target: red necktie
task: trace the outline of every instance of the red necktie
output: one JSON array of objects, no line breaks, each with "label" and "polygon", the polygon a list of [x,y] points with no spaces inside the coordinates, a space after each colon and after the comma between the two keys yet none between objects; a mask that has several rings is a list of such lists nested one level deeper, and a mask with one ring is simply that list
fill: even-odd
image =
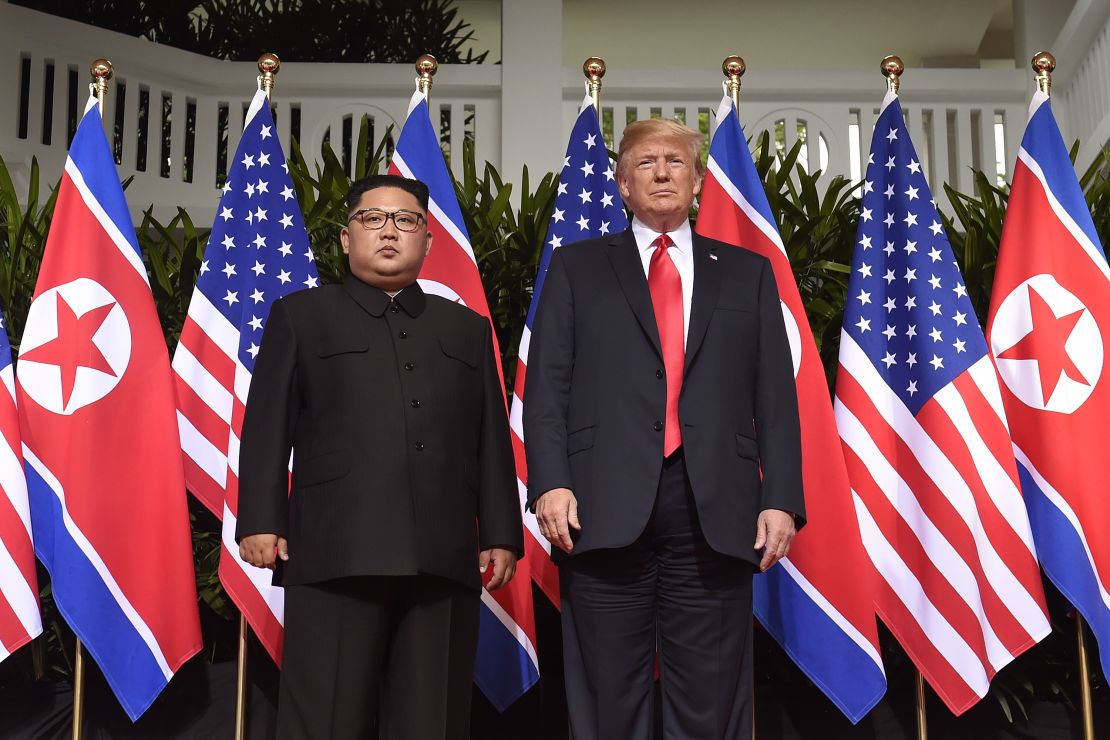
[{"label": "red necktie", "polygon": [[680,447],[682,442],[679,414],[679,399],[682,387],[685,356],[684,341],[684,310],[681,277],[667,250],[674,242],[664,233],[653,242],[655,250],[650,259],[648,274],[648,283],[660,338],[667,382],[664,456],[668,456]]}]

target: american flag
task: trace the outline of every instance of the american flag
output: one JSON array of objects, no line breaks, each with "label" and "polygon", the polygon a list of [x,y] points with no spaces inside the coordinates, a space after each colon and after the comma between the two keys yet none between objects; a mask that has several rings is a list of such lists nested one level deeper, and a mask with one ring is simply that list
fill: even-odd
[{"label": "american flag", "polygon": [[827,442],[837,434],[822,364],[788,258],[731,98],[725,95],[718,110],[716,129],[711,144],[697,222],[697,233],[751,250],[771,260],[793,354],[802,438],[802,470],[808,523],[792,544],[790,554],[769,571],[756,576],[753,587],[754,614],[793,659],[851,721],[857,722],[879,701],[887,689],[872,606],[873,586],[852,508],[848,475],[840,448]]},{"label": "american flag", "polygon": [[271,585],[272,572],[241,561],[234,537],[237,518],[239,437],[253,369],[271,304],[280,297],[319,284],[315,261],[276,131],[266,94],[259,89],[248,110],[244,130],[232,162],[173,362],[177,385],[179,430],[185,458],[187,487],[222,521],[222,543],[219,570],[221,582],[275,662],[280,665],[284,606],[283,590]]},{"label": "american flag", "polygon": [[[622,232],[628,228],[628,220],[616,186],[615,171],[603,138],[597,113],[587,95],[572,130],[562,168],[547,240],[541,255],[532,299],[519,346],[518,359],[510,417],[519,489],[522,503],[527,500],[527,471],[524,446],[523,421],[524,396],[531,329],[554,248],[606,234]],[[531,563],[533,578],[554,605],[560,603],[557,571],[550,558],[550,543],[540,534],[535,515],[525,510],[526,556]]]},{"label": "american flag", "polygon": [[1029,121],[1019,152],[1005,218],[991,302],[988,336],[1002,382],[1002,397],[1009,421],[1034,537],[1045,573],[1085,618],[1098,640],[1104,672],[1110,669],[1110,501],[1106,494],[1104,429],[1110,412],[1110,386],[1099,381],[1106,375],[1110,340],[1110,270],[1086,202],[1045,93],[1036,93],[1031,104]]},{"label": "american flag", "polygon": [[985,695],[992,675],[1049,632],[1038,566],[993,363],[908,132],[897,96],[888,92],[875,127],[863,189],[860,218],[841,339],[835,410],[864,546],[879,574],[876,610],[936,692],[954,713],[961,714]]},{"label": "american flag", "polygon": [[42,627],[39,606],[35,558],[33,549],[27,488],[23,470],[23,460],[10,343],[4,321],[0,315],[0,380],[4,386],[0,393],[0,436],[0,498],[0,661],[41,633]]},{"label": "american flag", "polygon": [[[460,303],[488,318],[490,313],[477,264],[455,192],[453,181],[431,122],[426,96],[418,91],[411,98],[407,116],[389,167],[391,173],[421,180],[430,188],[428,227],[434,238],[434,245],[423,266],[418,280],[425,291]],[[529,562],[526,557],[519,562],[515,576],[508,585],[492,593],[483,589],[478,648],[475,669],[475,682],[494,706],[501,712],[531,688],[539,679]],[[500,355],[495,335],[494,350]]]}]

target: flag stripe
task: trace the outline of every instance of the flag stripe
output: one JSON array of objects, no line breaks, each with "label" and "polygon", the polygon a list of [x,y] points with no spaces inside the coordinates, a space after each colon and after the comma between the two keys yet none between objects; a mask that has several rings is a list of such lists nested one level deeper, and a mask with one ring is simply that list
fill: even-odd
[{"label": "flag stripe", "polygon": [[[927,643],[939,652],[944,659],[938,663],[949,665],[977,696],[985,695],[990,679],[978,654],[936,606],[936,602],[926,594],[915,574],[886,537],[864,502],[856,495],[855,502],[862,533],[873,560],[896,599],[879,600],[882,606],[902,604],[906,612],[898,619],[884,619],[895,633],[907,624],[916,624],[924,634]],[[907,646],[907,651],[914,655],[916,646]]]},{"label": "flag stripe", "polygon": [[[91,546],[66,513],[63,496],[54,477],[40,468],[32,453],[25,449],[28,485],[36,531],[53,535],[49,542],[42,536],[35,542],[37,554],[51,572],[53,596],[59,611],[95,660],[127,712],[133,719],[142,714],[158,695],[173,673],[153,635],[123,594]],[[186,658],[200,650],[198,645]]]},{"label": "flag stripe", "polygon": [[[20,556],[19,561],[8,548],[7,532],[0,532],[0,583],[4,584],[0,606],[9,610],[16,624],[0,625],[0,641],[9,646],[9,651],[15,649],[16,636],[22,634],[29,639],[42,631],[39,613],[38,595],[28,585],[35,582],[33,571],[30,578],[21,565],[25,558],[23,552],[15,553]],[[18,624],[18,630],[11,629]]]},{"label": "flag stripe", "polygon": [[[876,445],[874,419],[862,415],[858,418],[847,407],[837,406],[837,418],[847,450],[845,455],[856,496],[867,509],[871,522],[882,532],[885,539],[899,544],[899,559],[940,614],[962,635],[965,642],[981,657],[989,655],[992,666],[1004,660],[1005,651],[985,616],[978,607],[984,578],[967,563],[967,555],[956,548],[923,508],[911,481],[906,481],[904,468],[895,469],[891,462],[901,454],[913,454],[904,449],[885,451]],[[871,541],[864,535],[865,548],[871,551]]]}]

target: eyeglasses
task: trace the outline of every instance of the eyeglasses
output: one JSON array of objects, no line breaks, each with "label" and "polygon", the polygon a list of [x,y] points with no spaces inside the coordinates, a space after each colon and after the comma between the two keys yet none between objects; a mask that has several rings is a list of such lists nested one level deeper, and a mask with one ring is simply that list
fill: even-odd
[{"label": "eyeglasses", "polygon": [[357,210],[348,220],[348,224],[357,220],[365,230],[380,230],[385,226],[386,222],[392,219],[397,229],[403,232],[415,232],[426,218],[421,214],[406,210],[398,210],[390,212],[375,208]]}]

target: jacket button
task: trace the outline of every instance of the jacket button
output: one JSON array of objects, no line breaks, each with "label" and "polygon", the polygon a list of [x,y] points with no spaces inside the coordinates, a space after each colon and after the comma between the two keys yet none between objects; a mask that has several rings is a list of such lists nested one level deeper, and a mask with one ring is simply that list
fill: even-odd
[{"label": "jacket button", "polygon": [[395,305],[391,304],[389,308],[390,312],[394,314],[398,313],[399,312],[399,308]]},{"label": "jacket button", "polygon": [[655,374],[655,375],[657,379],[663,379],[664,375],[663,370],[659,369],[658,368]]},{"label": "jacket button", "polygon": [[421,452],[423,451],[425,446],[422,442],[418,442],[414,444],[414,448],[417,452]]},{"label": "jacket button", "polygon": [[410,362],[406,362],[403,367],[407,371],[412,371],[415,367],[414,363]]},{"label": "jacket button", "polygon": [[421,407],[421,401],[417,399],[413,399],[410,403],[411,407],[415,409]]},{"label": "jacket button", "polygon": [[653,425],[653,427],[654,431],[658,432],[663,430],[663,424],[659,421],[655,421]]},{"label": "jacket button", "polygon": [[398,338],[402,339],[406,339],[408,336],[407,332],[402,330],[398,334]]}]

